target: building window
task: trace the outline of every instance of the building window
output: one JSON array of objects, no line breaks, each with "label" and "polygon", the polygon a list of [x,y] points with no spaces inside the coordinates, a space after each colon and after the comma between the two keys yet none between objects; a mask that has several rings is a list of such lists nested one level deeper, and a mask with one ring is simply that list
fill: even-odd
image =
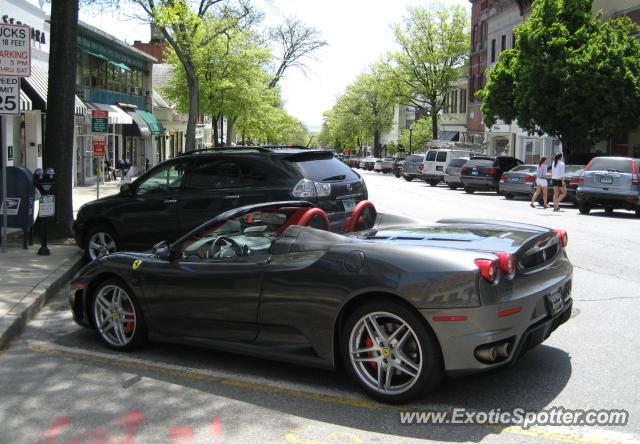
[{"label": "building window", "polygon": [[465,89],[461,89],[459,95],[460,93],[460,112],[462,113],[466,113],[467,92],[467,90]]},{"label": "building window", "polygon": [[491,41],[491,54],[490,59],[491,63],[494,63],[496,59],[496,41],[497,40],[493,39]]},{"label": "building window", "polygon": [[505,50],[506,48],[506,35],[502,35],[501,38],[501,52]]},{"label": "building window", "polygon": [[459,112],[458,107],[458,97],[457,90],[453,90],[455,91],[452,91],[452,100],[453,106],[452,104],[453,112],[453,113],[457,113]]}]

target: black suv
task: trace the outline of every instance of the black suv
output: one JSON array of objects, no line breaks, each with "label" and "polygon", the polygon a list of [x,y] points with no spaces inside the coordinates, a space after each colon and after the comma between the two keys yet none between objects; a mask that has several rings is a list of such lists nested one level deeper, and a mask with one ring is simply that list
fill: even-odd
[{"label": "black suv", "polygon": [[85,255],[88,260],[122,249],[145,250],[162,240],[172,241],[207,220],[227,210],[250,204],[297,199],[312,202],[329,214],[330,223],[336,223],[360,201],[367,199],[368,195],[364,179],[350,168],[333,156],[333,152],[294,148],[241,147],[237,148],[192,151],[158,164],[132,183],[122,185],[120,193],[85,204],[80,208],[73,226],[74,237],[78,245],[85,250]]},{"label": "black suv", "polygon": [[460,180],[465,191],[470,194],[477,190],[494,190],[500,193],[499,188],[499,183],[502,173],[508,171],[517,166],[524,163],[515,157],[503,156],[498,156],[494,158],[473,157],[462,166],[460,176]]}]

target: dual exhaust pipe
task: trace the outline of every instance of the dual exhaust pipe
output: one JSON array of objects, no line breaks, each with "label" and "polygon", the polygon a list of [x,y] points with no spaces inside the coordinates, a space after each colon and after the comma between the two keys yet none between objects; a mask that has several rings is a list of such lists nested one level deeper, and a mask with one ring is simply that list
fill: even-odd
[{"label": "dual exhaust pipe", "polygon": [[476,359],[486,364],[492,364],[502,362],[509,358],[512,352],[512,348],[511,341],[507,340],[508,341],[502,341],[497,343],[480,346],[474,352]]}]

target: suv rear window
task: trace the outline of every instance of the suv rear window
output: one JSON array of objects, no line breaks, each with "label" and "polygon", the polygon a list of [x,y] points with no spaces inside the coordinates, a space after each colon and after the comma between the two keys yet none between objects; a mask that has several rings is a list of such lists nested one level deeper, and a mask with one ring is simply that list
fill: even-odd
[{"label": "suv rear window", "polygon": [[469,159],[465,158],[458,158],[451,161],[450,160],[449,166],[454,167],[460,167],[466,163]]},{"label": "suv rear window", "polygon": [[290,164],[301,173],[304,178],[320,182],[325,181],[358,180],[359,176],[349,167],[337,159],[333,158],[325,159],[314,159],[290,161],[289,159],[284,162]]},{"label": "suv rear window", "polygon": [[436,151],[429,151],[426,156],[426,161],[434,161],[436,158]]},{"label": "suv rear window", "polygon": [[585,168],[585,171],[591,171],[595,170],[600,171],[614,170],[619,172],[631,174],[632,172],[632,159],[628,158],[616,158],[598,157],[593,159],[588,168]]},{"label": "suv rear window", "polygon": [[484,166],[493,165],[493,161],[492,160],[484,159],[472,159],[464,163],[465,167],[478,166]]},{"label": "suv rear window", "polygon": [[424,158],[424,156],[422,155],[411,155],[406,158],[407,163],[408,162],[422,162]]},{"label": "suv rear window", "polygon": [[437,157],[436,161],[441,162],[445,162],[447,159],[447,153],[446,151],[442,151],[437,153]]}]

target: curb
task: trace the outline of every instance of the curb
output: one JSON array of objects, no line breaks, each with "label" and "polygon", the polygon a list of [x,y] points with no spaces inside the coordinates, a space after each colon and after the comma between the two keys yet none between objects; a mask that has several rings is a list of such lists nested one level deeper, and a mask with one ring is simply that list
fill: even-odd
[{"label": "curb", "polygon": [[0,324],[0,351],[6,348],[11,341],[21,334],[28,322],[34,318],[42,308],[71,278],[83,265],[83,252],[79,252],[66,261],[57,269],[35,287],[6,315]]}]

